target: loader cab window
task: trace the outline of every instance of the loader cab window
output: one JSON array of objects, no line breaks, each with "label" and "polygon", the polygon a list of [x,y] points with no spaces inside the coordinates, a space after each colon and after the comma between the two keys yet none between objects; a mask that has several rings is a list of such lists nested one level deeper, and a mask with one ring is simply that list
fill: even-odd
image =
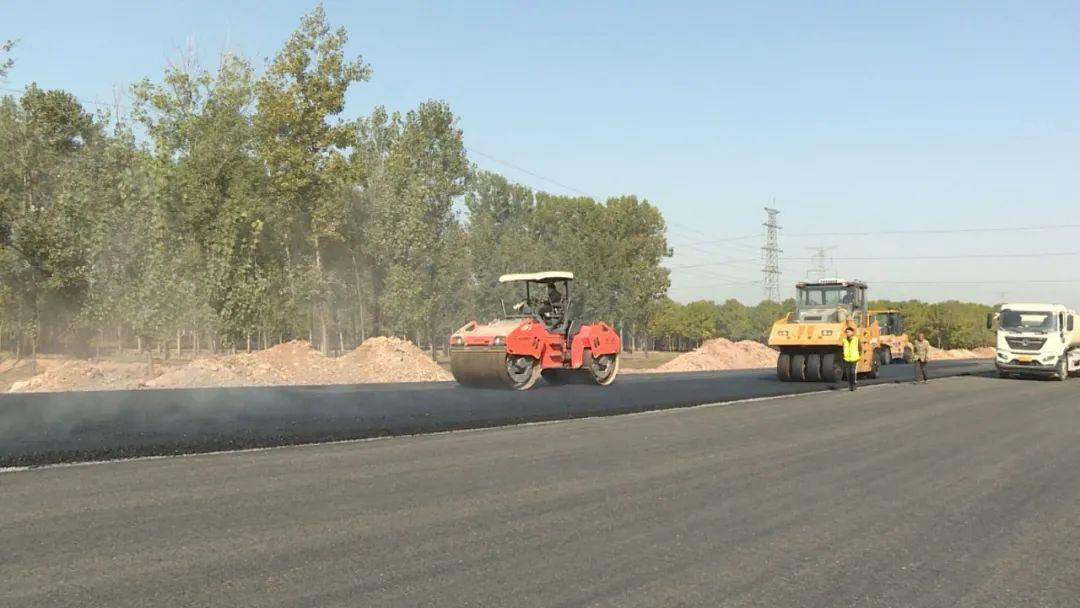
[{"label": "loader cab window", "polygon": [[862,290],[854,287],[838,286],[808,286],[801,289],[798,294],[798,304],[800,308],[829,308],[844,307],[850,310],[862,308],[863,299]]},{"label": "loader cab window", "polygon": [[898,335],[903,333],[903,326],[900,316],[894,313],[884,313],[876,315],[881,334]]}]

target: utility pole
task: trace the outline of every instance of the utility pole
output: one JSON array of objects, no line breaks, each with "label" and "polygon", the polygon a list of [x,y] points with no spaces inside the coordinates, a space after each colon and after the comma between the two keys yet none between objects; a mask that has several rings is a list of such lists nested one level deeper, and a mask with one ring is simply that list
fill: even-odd
[{"label": "utility pole", "polygon": [[779,248],[778,237],[780,227],[776,220],[780,211],[774,208],[766,207],[767,219],[763,225],[765,229],[765,244],[762,249],[764,259],[763,278],[764,295],[766,299],[776,302],[780,301],[779,279],[781,272],[779,268],[779,254],[783,251]]},{"label": "utility pole", "polygon": [[814,252],[811,257],[811,261],[813,265],[807,272],[807,278],[815,278],[819,280],[836,274],[832,259],[828,252],[835,248],[833,247],[818,246],[809,248]]}]

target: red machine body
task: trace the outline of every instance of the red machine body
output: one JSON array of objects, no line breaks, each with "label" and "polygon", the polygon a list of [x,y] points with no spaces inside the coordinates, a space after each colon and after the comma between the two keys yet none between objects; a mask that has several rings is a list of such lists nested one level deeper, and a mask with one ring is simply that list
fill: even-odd
[{"label": "red machine body", "polygon": [[540,376],[554,384],[559,384],[584,373],[599,385],[609,385],[617,374],[621,342],[617,332],[604,322],[583,325],[564,316],[569,304],[569,282],[573,275],[562,271],[529,275],[504,275],[503,281],[523,281],[548,286],[550,296],[553,283],[563,283],[567,299],[556,303],[547,302],[535,307],[527,287],[525,301],[514,308],[520,312],[517,318],[501,319],[485,324],[472,321],[455,332],[450,339],[451,370],[459,383],[471,386],[507,386],[521,390],[531,387]]}]

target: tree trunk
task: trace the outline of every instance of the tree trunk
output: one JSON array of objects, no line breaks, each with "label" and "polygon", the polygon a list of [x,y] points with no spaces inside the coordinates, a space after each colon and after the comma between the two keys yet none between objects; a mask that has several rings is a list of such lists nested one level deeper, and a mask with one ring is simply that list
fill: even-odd
[{"label": "tree trunk", "polygon": [[322,270],[321,259],[321,244],[320,240],[317,236],[315,241],[316,269],[319,284],[320,294],[317,305],[320,340],[320,351],[324,356],[328,354],[329,350],[328,315],[328,308],[324,293],[321,292],[325,287]]},{"label": "tree trunk", "polygon": [[338,356],[344,354],[345,350],[344,333],[339,326],[338,332],[339,342],[339,347]]},{"label": "tree trunk", "polygon": [[182,334],[182,330],[178,328],[176,331],[176,357],[178,360],[182,358],[182,344],[181,340]]},{"label": "tree trunk", "polygon": [[354,270],[355,285],[357,301],[357,306],[359,314],[359,342],[361,343],[365,340],[364,313],[363,298],[361,288],[361,283],[359,267],[355,253],[352,253],[352,259]]}]

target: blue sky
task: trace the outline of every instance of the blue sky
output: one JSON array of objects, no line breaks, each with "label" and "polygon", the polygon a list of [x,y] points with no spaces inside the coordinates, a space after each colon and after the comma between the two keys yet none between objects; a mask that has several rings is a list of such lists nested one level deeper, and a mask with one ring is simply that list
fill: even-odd
[{"label": "blue sky", "polygon": [[[811,245],[831,246],[837,273],[871,280],[874,295],[891,298],[1054,300],[1080,307],[1080,283],[1022,283],[1018,281],[1080,279],[1080,256],[875,260],[853,258],[1080,252],[1080,228],[1007,232],[873,235],[874,231],[1080,224],[1080,3],[880,3],[524,2],[427,3],[399,2],[325,2],[330,21],[350,30],[350,48],[374,66],[374,78],[351,93],[347,113],[365,115],[377,104],[404,110],[432,97],[448,101],[459,117],[475,163],[537,188],[572,193],[550,181],[600,197],[633,192],[659,205],[670,222],[674,298],[761,299],[759,248],[763,205],[773,204],[782,211],[783,293],[807,274]],[[106,103],[141,77],[159,78],[166,63],[194,44],[208,66],[223,48],[240,52],[259,64],[273,54],[314,2],[0,2],[0,38],[17,38],[16,67],[2,87],[19,88],[32,81]],[[813,236],[823,232],[866,232],[864,236]],[[528,170],[532,175],[499,163],[494,158]],[[701,244],[746,235],[743,240]]]}]

